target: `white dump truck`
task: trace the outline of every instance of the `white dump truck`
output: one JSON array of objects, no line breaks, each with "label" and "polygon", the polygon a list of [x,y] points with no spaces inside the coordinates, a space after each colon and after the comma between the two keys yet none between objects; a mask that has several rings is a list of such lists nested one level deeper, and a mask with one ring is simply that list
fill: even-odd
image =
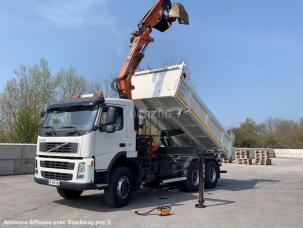
[{"label": "white dump truck", "polygon": [[[161,184],[175,184],[180,190],[189,191],[201,190],[204,183],[206,187],[215,187],[220,176],[220,166],[218,162],[218,157],[221,153],[227,157],[231,153],[234,137],[224,129],[186,81],[186,70],[184,64],[172,66],[161,69],[139,72],[135,73],[143,57],[147,46],[155,40],[150,36],[153,29],[164,32],[177,20],[180,24],[189,24],[189,17],[183,5],[179,3],[172,4],[170,0],[157,0],[155,4],[138,24],[138,30],[132,33],[130,50],[117,78],[112,82],[112,89],[119,94],[119,98],[105,98],[102,93],[86,95],[76,95],[75,99],[50,105],[47,109],[44,124],[39,134],[38,141],[35,174],[35,182],[56,187],[59,194],[64,198],[73,199],[80,197],[84,190],[97,189],[104,189],[106,202],[113,207],[121,207],[127,205],[134,190],[138,190],[142,185],[149,186],[157,186]],[[205,182],[199,180],[204,180],[203,167],[205,159]]]},{"label": "white dump truck", "polygon": [[97,189],[104,190],[106,202],[111,206],[118,207],[127,205],[131,197],[132,191],[140,189],[141,185],[150,186],[174,183],[181,191],[197,191],[199,186],[199,174],[196,151],[210,151],[206,158],[205,169],[205,186],[211,188],[215,187],[220,176],[220,166],[218,162],[218,156],[222,153],[227,157],[231,154],[234,136],[223,128],[219,122],[194,91],[187,81],[185,64],[164,67],[160,69],[137,72],[131,80],[135,88],[132,92],[132,100],[116,98],[106,98],[99,94],[83,95],[68,101],[52,104],[47,109],[44,124],[39,134],[38,141],[35,174],[35,182],[56,187],[59,194],[64,198],[73,199],[80,197],[84,190]]}]

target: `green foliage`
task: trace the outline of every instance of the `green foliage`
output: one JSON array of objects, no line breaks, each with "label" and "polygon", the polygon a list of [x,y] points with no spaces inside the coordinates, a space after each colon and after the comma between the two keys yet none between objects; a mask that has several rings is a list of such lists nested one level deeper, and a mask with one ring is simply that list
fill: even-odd
[{"label": "green foliage", "polygon": [[7,138],[7,136],[4,130],[4,124],[2,120],[0,118],[0,143],[4,143],[9,141]]},{"label": "green foliage", "polygon": [[241,123],[239,128],[234,128],[233,131],[236,137],[235,140],[235,146],[238,147],[258,147],[258,134],[260,126],[250,119],[246,119],[246,121],[242,123]]},{"label": "green foliage", "polygon": [[79,93],[81,94],[86,93],[96,93],[102,90],[100,85],[96,82],[92,82],[88,80],[84,77],[80,75],[77,74],[75,69],[72,67],[67,68],[69,69],[61,69],[54,79],[57,86],[56,89],[56,95],[59,100],[66,100],[71,98],[74,94]]},{"label": "green foliage", "polygon": [[235,147],[248,147],[253,148],[253,147],[276,148],[291,148],[295,149],[299,148],[303,148],[303,119],[297,122],[278,119],[268,118],[264,123],[258,124],[248,118],[245,122],[241,123],[239,127],[231,129],[235,135]]},{"label": "green foliage", "polygon": [[35,142],[40,123],[40,113],[52,102],[65,99],[71,99],[75,93],[92,93],[100,91],[101,87],[98,83],[90,81],[83,76],[79,75],[73,67],[69,67],[68,69],[62,69],[56,74],[52,74],[47,61],[45,59],[41,59],[38,64],[30,67],[22,66],[13,73],[15,73],[15,77],[7,82],[3,92],[0,95],[0,142],[19,142],[26,143]]},{"label": "green foliage", "polygon": [[33,110],[29,107],[25,106],[22,106],[16,115],[16,119],[15,123],[13,127],[13,132],[14,142],[19,143],[35,143],[37,138],[37,132],[39,131],[40,127],[40,120],[36,118],[35,119],[35,114]]}]

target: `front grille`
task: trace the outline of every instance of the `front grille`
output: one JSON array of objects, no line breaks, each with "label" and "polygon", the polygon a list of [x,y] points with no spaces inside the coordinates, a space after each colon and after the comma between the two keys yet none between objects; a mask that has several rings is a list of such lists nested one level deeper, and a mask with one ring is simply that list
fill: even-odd
[{"label": "front grille", "polygon": [[63,169],[68,170],[72,170],[74,169],[74,165],[76,164],[68,162],[54,161],[40,161],[40,166],[43,167],[48,168]]},{"label": "front grille", "polygon": [[61,180],[67,181],[72,180],[73,175],[71,174],[61,173],[49,172],[45,171],[41,171],[42,178],[43,177],[48,179]]},{"label": "front grille", "polygon": [[39,146],[39,150],[42,152],[59,153],[77,153],[78,145],[77,143],[60,143],[49,142],[45,143],[40,143]]}]

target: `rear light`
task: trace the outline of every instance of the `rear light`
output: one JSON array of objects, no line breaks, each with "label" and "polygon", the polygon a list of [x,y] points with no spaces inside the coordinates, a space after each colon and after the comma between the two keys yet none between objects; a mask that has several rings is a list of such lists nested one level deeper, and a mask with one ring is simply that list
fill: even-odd
[{"label": "rear light", "polygon": [[74,94],[73,97],[75,99],[80,99],[81,98],[81,94],[77,93],[79,94]]}]

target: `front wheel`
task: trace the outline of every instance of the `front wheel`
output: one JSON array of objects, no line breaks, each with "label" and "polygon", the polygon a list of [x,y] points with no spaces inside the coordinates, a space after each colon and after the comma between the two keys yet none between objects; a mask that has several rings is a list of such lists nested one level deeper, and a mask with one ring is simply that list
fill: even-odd
[{"label": "front wheel", "polygon": [[132,175],[129,169],[125,167],[118,167],[113,170],[111,175],[110,177],[109,186],[105,188],[104,193],[107,204],[113,207],[121,207],[126,206],[129,202],[131,198],[132,192],[133,180]]},{"label": "front wheel", "polygon": [[59,188],[58,186],[57,191],[58,193],[62,198],[67,199],[76,199],[80,197],[83,192],[84,191],[79,190],[75,190],[67,189]]}]

